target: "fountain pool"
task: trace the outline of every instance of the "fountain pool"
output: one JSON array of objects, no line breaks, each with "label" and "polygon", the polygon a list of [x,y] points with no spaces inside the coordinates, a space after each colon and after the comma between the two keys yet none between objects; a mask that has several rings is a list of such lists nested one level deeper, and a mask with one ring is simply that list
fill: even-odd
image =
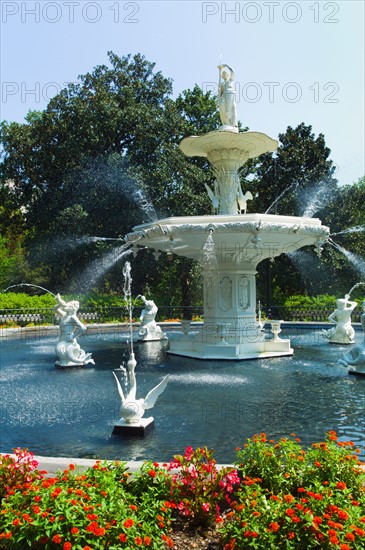
[{"label": "fountain pool", "polygon": [[[115,420],[120,416],[119,401],[112,372],[128,356],[127,333],[118,329],[108,334],[90,334],[82,337],[82,345],[92,352],[96,365],[82,369],[54,369],[54,348],[57,336],[31,336],[3,339],[0,346],[1,418],[0,451],[9,453],[13,447],[25,447],[39,455],[114,459],[167,461],[190,445],[194,447],[204,445],[216,449],[216,460],[227,463],[235,460],[235,449],[255,433],[264,432],[275,439],[294,433],[306,444],[322,440],[326,431],[335,429],[343,440],[352,440],[360,449],[365,459],[365,381],[364,377],[350,376],[337,362],[342,346],[328,346],[320,335],[320,330],[290,329],[283,326],[282,337],[290,337],[296,353],[292,356],[243,361],[209,361],[209,371],[204,361],[167,354],[167,346],[162,342],[135,343],[135,352],[138,365],[138,384],[142,395],[166,375],[170,375],[169,383],[154,411],[155,429],[145,438],[134,437],[124,438],[111,435]],[[356,342],[360,341],[363,333],[356,331]],[[174,332],[167,334],[173,340]]]}]

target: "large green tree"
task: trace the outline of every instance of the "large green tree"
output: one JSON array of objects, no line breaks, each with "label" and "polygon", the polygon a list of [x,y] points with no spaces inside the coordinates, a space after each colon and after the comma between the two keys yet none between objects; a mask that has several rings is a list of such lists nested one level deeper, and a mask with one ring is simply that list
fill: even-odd
[{"label": "large green tree", "polygon": [[[311,126],[301,122],[296,128],[288,127],[285,133],[279,134],[279,145],[276,152],[264,154],[250,164],[255,176],[253,180],[244,186],[251,190],[255,196],[253,203],[249,205],[250,211],[267,212],[274,214],[302,216],[313,216],[323,209],[329,198],[337,194],[337,181],[334,177],[336,167],[330,158],[330,150],[326,145],[323,133],[316,137]],[[289,256],[281,255],[271,266],[267,260],[259,266],[258,295],[267,306],[273,299],[276,303],[283,295],[321,291],[317,275],[319,267],[319,261],[311,250]],[[270,278],[271,285],[268,284]]]},{"label": "large green tree", "polygon": [[[17,206],[25,207],[27,227],[32,229],[32,241],[28,243],[34,267],[43,264],[48,273],[48,281],[59,288],[69,287],[71,280],[76,281],[81,267],[108,245],[99,243],[98,248],[79,247],[81,235],[121,237],[137,223],[147,221],[153,209],[148,204],[153,203],[158,217],[209,212],[211,207],[208,198],[201,191],[211,175],[201,160],[189,160],[179,151],[178,144],[185,135],[216,129],[219,121],[213,98],[196,87],[181,94],[174,102],[171,98],[171,81],[154,70],[154,65],[140,55],[121,57],[109,52],[110,66],[98,66],[92,72],[80,77],[80,84],[70,85],[53,98],[43,112],[30,112],[24,124],[4,122],[1,127],[2,153],[2,186],[11,180],[16,194]],[[144,270],[138,270],[137,283],[142,281]],[[149,264],[146,268],[150,274],[157,271]]]}]

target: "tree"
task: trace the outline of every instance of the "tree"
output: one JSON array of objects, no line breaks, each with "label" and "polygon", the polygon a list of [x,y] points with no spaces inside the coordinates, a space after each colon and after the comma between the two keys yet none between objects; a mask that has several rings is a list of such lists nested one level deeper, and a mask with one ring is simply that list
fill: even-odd
[{"label": "tree", "polygon": [[[323,133],[315,137],[311,126],[302,123],[295,128],[288,127],[285,133],[279,134],[279,145],[276,153],[268,153],[260,156],[251,166],[255,174],[255,179],[245,186],[253,192],[255,198],[250,206],[250,211],[277,213],[282,215],[311,216],[322,210],[328,198],[337,193],[337,180],[333,177],[336,168],[329,157],[330,149],[326,147]],[[276,299],[283,295],[311,292],[316,292],[315,287],[312,281],[317,280],[314,276],[317,266],[315,256],[311,253],[313,262],[313,279],[303,277],[302,273],[306,274],[306,269],[302,270],[303,262],[298,261],[298,253],[295,258],[282,255],[269,267],[268,260],[259,266],[258,289],[258,294],[267,305],[270,300],[267,289],[267,280],[269,271],[272,281],[271,286],[275,291]],[[308,256],[306,262],[308,267]]]},{"label": "tree", "polygon": [[53,98],[43,112],[29,112],[25,124],[3,122],[1,129],[1,137],[3,145],[2,166],[2,182],[13,180],[18,205],[27,208],[26,220],[28,228],[35,228],[29,245],[33,265],[48,266],[48,282],[54,287],[61,288],[77,278],[81,265],[95,256],[88,247],[74,249],[66,237],[79,237],[84,234],[100,236],[121,237],[136,224],[146,220],[135,195],[136,188],[146,197],[145,204],[152,201],[160,217],[201,213],[212,210],[206,193],[201,193],[203,182],[212,177],[203,170],[204,162],[185,158],[177,146],[185,135],[217,128],[218,120],[214,100],[198,88],[183,92],[174,102],[171,98],[171,81],[154,70],[154,65],[140,55],[121,58],[109,51],[110,66],[98,66],[92,72],[80,77],[80,84],[70,85]]},{"label": "tree", "polygon": [[[303,215],[303,203],[306,207],[310,200],[323,189],[322,195],[323,199],[326,191],[328,195],[337,187],[337,180],[333,177],[336,169],[335,165],[329,158],[330,150],[325,144],[325,137],[321,134],[316,138],[310,125],[302,123],[295,128],[288,126],[285,133],[279,134],[279,145],[276,153],[269,153],[262,155],[258,158],[257,175],[251,187],[258,193],[253,206],[257,212],[264,212],[275,203],[275,209],[269,211],[287,215]],[[317,206],[317,212],[321,205],[320,199]]]}]

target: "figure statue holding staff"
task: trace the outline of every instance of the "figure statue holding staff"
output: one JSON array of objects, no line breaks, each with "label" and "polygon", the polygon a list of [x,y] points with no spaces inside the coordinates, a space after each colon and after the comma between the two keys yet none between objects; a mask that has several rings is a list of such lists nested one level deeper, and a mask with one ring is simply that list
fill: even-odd
[{"label": "figure statue holding staff", "polygon": [[223,64],[218,65],[219,73],[218,96],[218,105],[220,114],[220,118],[223,126],[222,129],[238,132],[238,121],[236,103],[236,94],[234,82],[234,70],[229,65]]}]

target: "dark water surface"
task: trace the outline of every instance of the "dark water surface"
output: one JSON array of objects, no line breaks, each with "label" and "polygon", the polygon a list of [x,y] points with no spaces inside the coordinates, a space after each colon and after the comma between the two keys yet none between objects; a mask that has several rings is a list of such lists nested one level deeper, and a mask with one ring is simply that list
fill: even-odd
[{"label": "dark water surface", "polygon": [[[170,374],[169,384],[152,411],[155,421],[155,429],[144,438],[133,437],[123,438],[112,435],[114,422],[119,418],[119,398],[112,372],[127,356],[126,334],[118,330],[110,334],[84,336],[79,341],[82,348],[93,353],[96,365],[78,369],[56,369],[54,365],[56,337],[24,336],[20,338],[3,340],[0,345],[1,420],[0,451],[9,452],[15,447],[27,448],[38,455],[114,459],[167,461],[190,445],[194,447],[204,445],[216,450],[215,457],[220,462],[232,462],[235,458],[235,449],[255,433],[262,432],[275,439],[295,433],[305,445],[322,440],[328,430],[335,429],[343,440],[351,439],[361,450],[365,459],[365,377],[350,376],[344,368],[335,363],[348,346],[329,345],[317,331],[298,329],[282,331],[281,337],[291,337],[294,356],[261,360],[237,361],[201,361],[166,354],[166,343],[155,342],[135,344],[137,385],[137,397],[144,397],[166,374]],[[362,340],[362,334],[357,332],[357,341]]]}]

